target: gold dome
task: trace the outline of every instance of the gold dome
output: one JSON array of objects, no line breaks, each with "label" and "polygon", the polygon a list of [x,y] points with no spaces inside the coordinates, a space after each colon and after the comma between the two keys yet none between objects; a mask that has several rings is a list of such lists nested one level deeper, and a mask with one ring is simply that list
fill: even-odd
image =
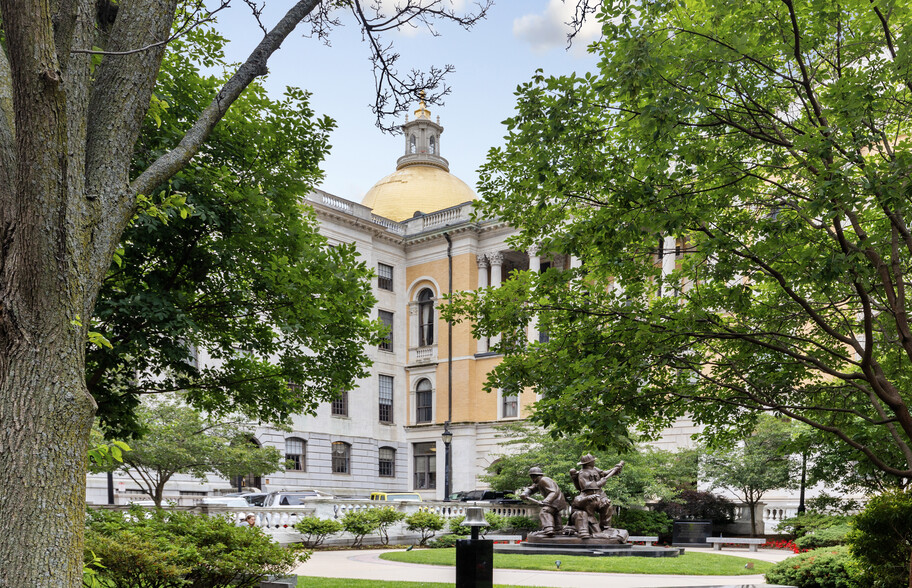
[{"label": "gold dome", "polygon": [[416,211],[429,213],[474,200],[476,196],[473,190],[462,180],[438,167],[431,165],[408,165],[401,168],[377,182],[367,193],[362,200],[362,204],[372,209],[374,214],[397,221],[402,221],[412,217]]}]

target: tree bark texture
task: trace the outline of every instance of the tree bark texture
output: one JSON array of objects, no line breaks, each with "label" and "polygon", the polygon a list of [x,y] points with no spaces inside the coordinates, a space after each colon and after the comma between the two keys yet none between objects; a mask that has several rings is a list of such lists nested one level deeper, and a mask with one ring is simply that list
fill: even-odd
[{"label": "tree bark texture", "polygon": [[[316,0],[296,3],[276,29],[264,38],[249,60],[213,101],[217,108],[206,112],[174,153],[165,154],[143,181],[131,186],[129,173],[132,149],[140,131],[176,11],[177,0],[120,0],[115,21],[99,27],[95,0],[0,0],[1,25],[7,52],[0,51],[0,481],[0,588],[81,587],[87,444],[96,406],[86,387],[84,361],[87,332],[97,294],[122,233],[134,213],[138,189],[147,194],[187,163],[237,96],[257,76],[265,73],[266,60],[300,21],[320,3]],[[107,52],[95,66],[86,51],[101,45]]]}]

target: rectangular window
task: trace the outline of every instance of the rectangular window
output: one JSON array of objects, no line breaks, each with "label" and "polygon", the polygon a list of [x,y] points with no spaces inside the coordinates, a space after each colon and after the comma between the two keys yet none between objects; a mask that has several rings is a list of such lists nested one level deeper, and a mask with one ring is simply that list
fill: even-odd
[{"label": "rectangular window", "polygon": [[378,263],[378,288],[389,291],[393,291],[393,267],[382,263]]},{"label": "rectangular window", "polygon": [[388,447],[381,447],[379,450],[379,477],[395,477],[395,449]]},{"label": "rectangular window", "polygon": [[515,394],[511,395],[502,395],[502,414],[503,418],[513,418],[518,416],[518,395]]},{"label": "rectangular window", "polygon": [[349,412],[348,403],[348,391],[343,391],[339,396],[332,401],[332,409],[331,414],[334,416],[348,416]]},{"label": "rectangular window", "polygon": [[393,349],[393,322],[394,314],[391,312],[380,310],[379,313],[379,318],[384,325],[389,329],[385,339],[379,345],[379,350],[392,351]]},{"label": "rectangular window", "polygon": [[379,378],[379,421],[382,423],[393,423],[393,385],[394,381],[392,376],[380,375]]},{"label": "rectangular window", "polygon": [[417,443],[413,445],[414,451],[414,489],[436,489],[436,443],[432,442],[430,443]]},{"label": "rectangular window", "polygon": [[306,443],[303,439],[291,437],[286,439],[285,444],[285,450],[286,468],[290,471],[306,471],[305,449]]},{"label": "rectangular window", "polygon": [[348,443],[342,442],[332,442],[332,469],[333,473],[342,474],[346,474],[350,473],[350,453],[351,447]]}]

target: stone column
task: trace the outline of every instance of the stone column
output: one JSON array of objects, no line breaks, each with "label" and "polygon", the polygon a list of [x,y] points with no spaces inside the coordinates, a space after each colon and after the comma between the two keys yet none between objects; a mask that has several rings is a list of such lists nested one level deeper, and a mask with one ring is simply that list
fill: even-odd
[{"label": "stone column", "polygon": [[570,269],[574,269],[582,267],[582,262],[579,258],[575,256],[571,256],[570,261]]},{"label": "stone column", "polygon": [[[488,273],[489,263],[487,257],[483,254],[477,254],[476,256],[478,267],[478,285],[479,289],[484,288],[488,286]],[[481,337],[477,343],[477,354],[486,353],[488,350],[488,342],[487,337]]]},{"label": "stone column", "polygon": [[[528,248],[529,262],[529,271],[538,274],[541,270],[541,258],[539,255],[539,248],[537,245],[533,245]],[[537,316],[533,316],[528,327],[528,340],[531,342],[537,342],[539,338],[538,321]]]},{"label": "stone column", "polygon": [[[499,288],[502,282],[502,274],[503,254],[499,252],[497,252],[486,254],[491,266],[491,287],[495,288]],[[500,342],[501,336],[500,334],[491,336],[490,341],[490,347],[493,348]]]},{"label": "stone column", "polygon": [[667,278],[674,270],[676,266],[676,258],[675,253],[676,239],[672,236],[665,236],[663,244],[662,271],[663,285],[662,296],[670,296],[674,295],[674,289]]}]

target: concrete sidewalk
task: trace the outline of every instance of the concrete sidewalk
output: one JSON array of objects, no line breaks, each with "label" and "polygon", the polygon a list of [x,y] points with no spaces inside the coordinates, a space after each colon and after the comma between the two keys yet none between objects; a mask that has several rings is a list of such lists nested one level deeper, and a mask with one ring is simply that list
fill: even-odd
[{"label": "concrete sidewalk", "polygon": [[[680,588],[770,588],[764,582],[763,575],[735,576],[696,576],[599,573],[494,569],[494,583],[527,586],[570,588]],[[443,582],[455,583],[455,568],[450,566],[437,566],[386,561],[378,557],[389,549],[355,551],[318,551],[294,572],[298,575],[376,580]],[[782,553],[778,550],[762,550],[750,553],[747,549],[724,549],[719,553],[773,562],[780,561],[794,554],[790,552]]]}]

